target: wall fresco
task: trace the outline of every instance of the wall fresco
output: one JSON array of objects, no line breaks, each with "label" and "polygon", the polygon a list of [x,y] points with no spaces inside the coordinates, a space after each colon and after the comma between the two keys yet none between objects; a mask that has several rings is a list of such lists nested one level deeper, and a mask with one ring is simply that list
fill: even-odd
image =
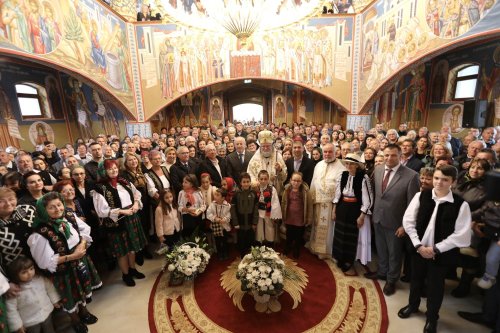
[{"label": "wall fresco", "polygon": [[[390,0],[380,0],[374,4],[363,13],[363,24],[361,28],[363,32],[360,63],[359,100],[360,108],[367,107],[366,103],[375,91],[388,79],[402,68],[430,51],[438,49],[461,38],[469,37],[471,30],[476,27],[480,21],[493,11],[497,13],[500,9],[495,0],[482,1],[472,0],[465,1],[443,0],[404,0],[400,1]],[[480,28],[474,32],[482,32]],[[442,95],[437,98],[442,100]],[[486,29],[487,25],[481,29]]]},{"label": "wall fresco", "polygon": [[[175,24],[161,25],[143,25],[136,27],[146,119],[166,104],[181,95],[198,87],[224,80],[251,77],[268,78],[300,83],[330,96],[341,104],[348,105],[351,77],[352,42],[353,22],[352,18],[338,18],[328,17],[307,20],[307,24],[290,26],[285,30],[257,33],[243,42],[229,33],[209,33],[193,30],[188,31],[185,27]],[[158,98],[159,93],[163,99]]]},{"label": "wall fresco", "polygon": [[7,49],[27,54],[32,57],[50,61],[80,74],[93,80],[111,93],[129,109],[133,111],[135,107],[132,94],[130,89],[131,83],[129,51],[125,30],[125,23],[117,16],[104,6],[92,0],[63,0],[55,2],[46,0],[2,0],[0,4],[0,49]]}]

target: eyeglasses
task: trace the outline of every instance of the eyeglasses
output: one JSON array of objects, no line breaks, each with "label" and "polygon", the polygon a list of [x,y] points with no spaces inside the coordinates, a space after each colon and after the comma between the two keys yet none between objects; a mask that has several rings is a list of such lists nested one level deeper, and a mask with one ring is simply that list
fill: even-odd
[{"label": "eyeglasses", "polygon": [[86,173],[74,173],[71,175],[76,176],[86,175],[84,174]]}]

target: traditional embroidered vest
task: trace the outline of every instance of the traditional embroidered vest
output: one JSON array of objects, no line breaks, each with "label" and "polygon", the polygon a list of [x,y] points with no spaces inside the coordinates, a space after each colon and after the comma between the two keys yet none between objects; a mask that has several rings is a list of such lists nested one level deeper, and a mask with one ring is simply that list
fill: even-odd
[{"label": "traditional embroidered vest", "polygon": [[[59,231],[56,232],[52,227],[46,224],[41,224],[34,230],[48,240],[50,246],[60,257],[63,256],[71,254],[67,241],[63,233]],[[75,216],[72,212],[66,211],[65,213],[65,217],[68,222],[73,225],[74,228],[77,232],[80,238],[78,227]],[[65,273],[71,264],[77,263],[77,261],[72,261],[70,262],[65,262],[58,264],[55,274],[61,274]]]},{"label": "traditional embroidered vest", "polygon": [[[457,219],[460,208],[464,201],[460,196],[453,194],[454,202],[445,202],[440,204],[437,211],[434,232],[434,245],[445,239],[454,232],[456,219]],[[436,203],[432,198],[432,190],[422,191],[420,197],[420,205],[416,220],[416,228],[419,238],[422,239],[424,235],[435,207]],[[454,248],[436,257],[436,260],[440,260],[440,263],[448,265],[453,265],[457,263],[459,258],[459,248]]]},{"label": "traditional embroidered vest", "polygon": [[258,209],[260,210],[264,210],[266,211],[266,215],[268,218],[271,214],[271,203],[273,190],[272,192],[272,186],[268,185],[262,192],[259,187],[258,191],[257,189],[258,204]]},{"label": "traditional embroidered vest", "polygon": [[[152,170],[152,169],[148,171],[148,174],[152,180],[154,184],[156,189],[159,191],[165,188],[159,176]],[[170,182],[170,176],[169,172],[166,167],[162,166],[161,168],[163,172],[163,173],[169,182]],[[156,204],[157,205],[159,201],[153,199],[154,204]]]},{"label": "traditional embroidered vest", "polygon": [[[362,184],[364,177],[364,173],[362,172],[357,172],[353,180],[353,190],[358,203],[361,205],[362,199]],[[343,197],[342,193],[347,184],[348,178],[350,173],[346,171],[342,173],[340,185],[341,194]]]},{"label": "traditional embroidered vest", "polygon": [[[121,202],[117,189],[113,187],[109,182],[102,183],[96,184],[96,191],[103,196],[109,205],[110,209],[123,208]],[[102,224],[107,228],[119,229],[123,229],[123,224],[121,224],[117,221],[113,221],[110,217],[102,219]],[[134,196],[130,184],[123,178],[118,181],[127,191],[129,193],[132,203],[134,200]]]}]

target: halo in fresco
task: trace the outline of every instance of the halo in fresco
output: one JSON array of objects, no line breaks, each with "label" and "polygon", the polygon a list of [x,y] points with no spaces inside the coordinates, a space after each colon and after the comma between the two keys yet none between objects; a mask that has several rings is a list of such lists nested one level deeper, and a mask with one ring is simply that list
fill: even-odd
[{"label": "halo in fresco", "polygon": [[449,106],[445,111],[443,115],[442,122],[443,125],[445,125],[449,126],[452,132],[453,133],[457,133],[461,131],[462,130],[463,112],[463,105],[461,104],[456,104]]},{"label": "halo in fresco", "polygon": [[457,37],[462,35],[468,31],[481,19],[486,15],[496,2],[496,0],[427,0],[426,11],[426,21],[433,34],[439,37],[448,39]]}]

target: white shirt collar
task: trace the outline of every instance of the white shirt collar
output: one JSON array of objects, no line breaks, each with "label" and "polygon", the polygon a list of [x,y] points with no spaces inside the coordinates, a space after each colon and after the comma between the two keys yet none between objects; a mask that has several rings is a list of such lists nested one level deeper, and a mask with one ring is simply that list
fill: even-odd
[{"label": "white shirt collar", "polygon": [[437,196],[434,189],[432,191],[432,199],[436,201],[437,202],[448,202],[453,203],[454,201],[453,194],[451,190],[450,189],[448,193],[446,196],[439,198]]},{"label": "white shirt collar", "polygon": [[399,162],[398,165],[394,167],[390,168],[386,166],[385,165],[385,170],[386,172],[389,168],[390,169],[395,173],[397,172],[401,165]]}]

